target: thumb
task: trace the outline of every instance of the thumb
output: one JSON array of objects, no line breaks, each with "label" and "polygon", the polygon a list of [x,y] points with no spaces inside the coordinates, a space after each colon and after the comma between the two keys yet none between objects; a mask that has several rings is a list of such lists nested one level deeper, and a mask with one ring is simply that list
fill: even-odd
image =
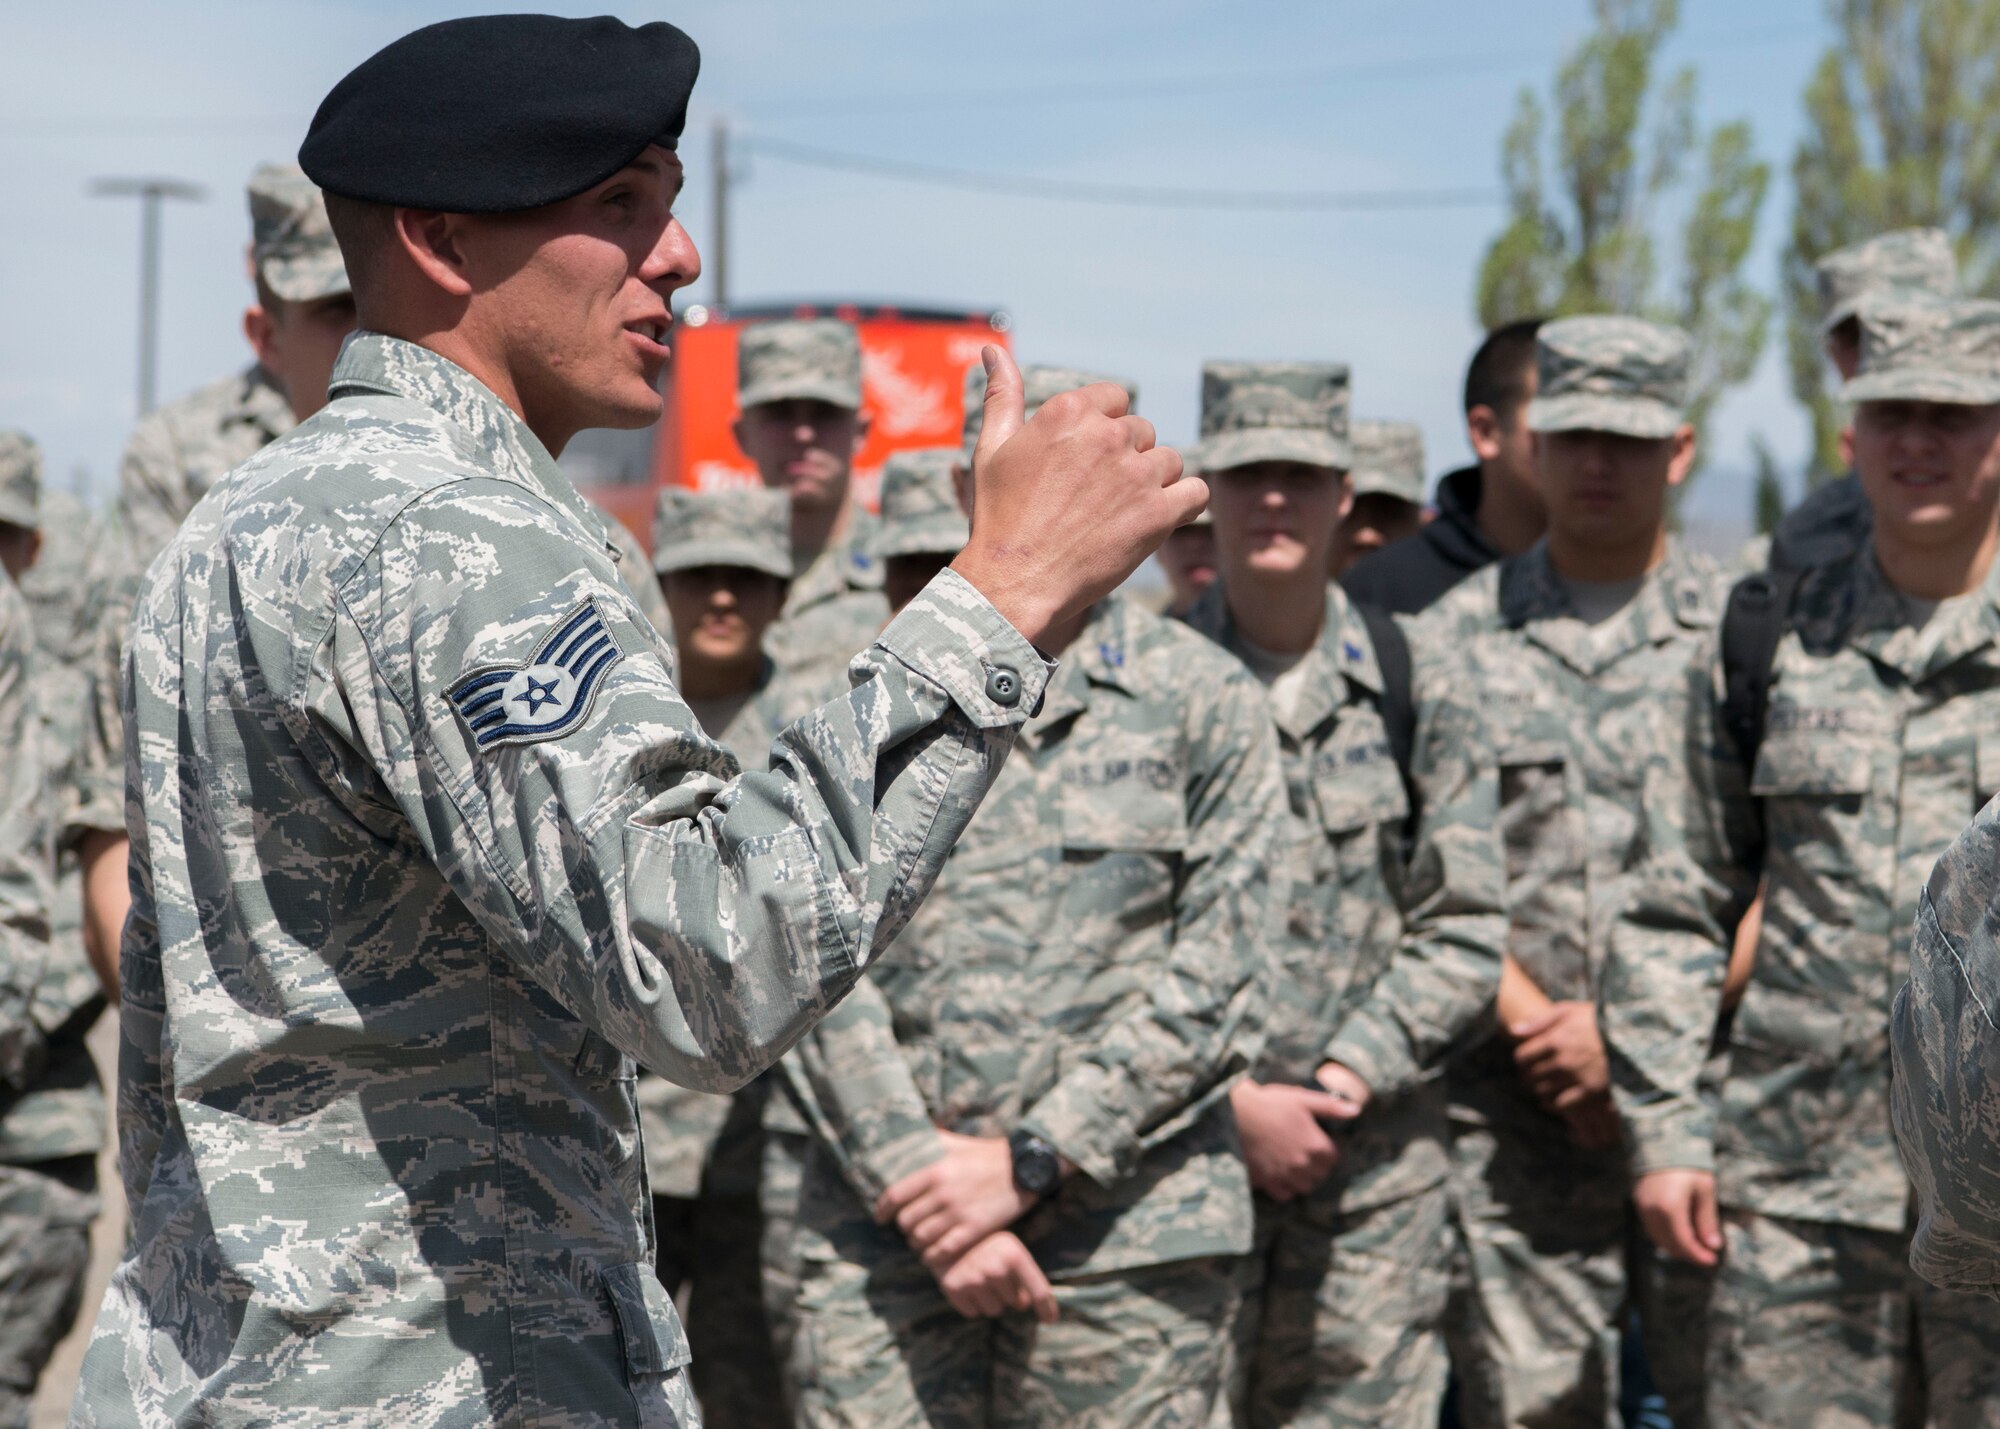
[{"label": "thumb", "polygon": [[1695,1235],[1700,1244],[1713,1252],[1721,1252],[1724,1247],[1724,1238],[1720,1227],[1714,1181],[1708,1180],[1697,1185],[1693,1199],[1693,1220]]},{"label": "thumb", "polygon": [[982,471],[991,454],[1020,429],[1024,422],[1024,387],[1018,367],[1006,350],[994,345],[982,348],[981,358],[988,379],[983,401],[982,425],[973,460],[975,474]]},{"label": "thumb", "polygon": [[1313,1117],[1345,1122],[1355,1119],[1358,1114],[1354,1102],[1345,1096],[1327,1092],[1315,1092],[1306,1089],[1302,1094],[1308,1111]]}]

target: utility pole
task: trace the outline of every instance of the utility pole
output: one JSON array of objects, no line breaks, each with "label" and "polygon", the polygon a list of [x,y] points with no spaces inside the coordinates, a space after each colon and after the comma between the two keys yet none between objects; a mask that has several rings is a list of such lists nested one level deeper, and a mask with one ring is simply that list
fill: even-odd
[{"label": "utility pole", "polygon": [[727,121],[719,117],[713,121],[711,161],[713,176],[714,231],[712,266],[714,282],[713,305],[718,309],[726,309],[729,299],[728,273],[730,172],[730,156]]},{"label": "utility pole", "polygon": [[101,197],[138,197],[141,205],[141,241],[139,303],[138,412],[143,416],[155,406],[158,320],[160,212],[163,199],[201,200],[205,193],[197,184],[165,178],[107,178],[94,181],[90,192]]}]

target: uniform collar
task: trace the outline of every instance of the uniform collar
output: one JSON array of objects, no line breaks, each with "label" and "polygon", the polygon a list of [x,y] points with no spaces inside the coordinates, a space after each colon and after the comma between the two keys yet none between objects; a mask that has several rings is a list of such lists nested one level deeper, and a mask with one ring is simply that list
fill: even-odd
[{"label": "uniform collar", "polygon": [[[1382,693],[1383,679],[1372,641],[1353,602],[1337,584],[1328,583],[1321,633],[1313,646],[1305,654],[1298,669],[1296,686],[1282,711],[1273,703],[1274,718],[1285,735],[1301,742],[1347,702],[1350,682],[1378,696]],[[1189,624],[1240,658],[1244,650],[1220,579],[1206,591],[1188,617]]]},{"label": "uniform collar", "polygon": [[464,456],[489,476],[518,485],[570,518],[588,538],[609,551],[616,551],[602,517],[585,501],[531,430],[490,388],[457,364],[430,349],[381,334],[359,330],[344,346],[329,383],[329,400],[354,392],[372,392],[405,398],[433,411],[464,435]]},{"label": "uniform collar", "polygon": [[2000,562],[1996,562],[1975,598],[1941,602],[1928,624],[1920,629],[1910,626],[1908,603],[1881,572],[1872,535],[1855,561],[1848,640],[1855,648],[1914,683],[1932,677],[1957,661],[1992,646],[2000,637]]},{"label": "uniform collar", "polygon": [[787,616],[854,591],[881,591],[883,583],[881,564],[871,553],[879,520],[863,506],[852,507],[844,537],[829,545],[792,580],[784,610]]},{"label": "uniform collar", "polygon": [[1645,578],[1628,606],[1598,627],[1578,620],[1567,591],[1551,564],[1546,538],[1519,556],[1503,562],[1499,574],[1498,605],[1503,626],[1517,630],[1583,675],[1594,676],[1635,651],[1665,643],[1685,631],[1715,623],[1715,578],[1671,537],[1661,564]]},{"label": "uniform collar", "polygon": [[1063,719],[1087,709],[1090,703],[1092,686],[1110,688],[1135,697],[1140,692],[1131,666],[1138,656],[1131,605],[1125,598],[1114,594],[1094,605],[1080,633],[1060,655],[1055,676],[1049,684],[1040,715],[1030,724],[1029,729],[1051,730]]}]

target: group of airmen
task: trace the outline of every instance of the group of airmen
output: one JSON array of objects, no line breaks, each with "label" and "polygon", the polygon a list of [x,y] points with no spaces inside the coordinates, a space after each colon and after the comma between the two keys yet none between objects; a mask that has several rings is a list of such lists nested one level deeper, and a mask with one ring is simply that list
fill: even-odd
[{"label": "group of airmen", "polygon": [[[1891,1081],[1891,1004],[1919,954],[1918,1020],[1992,1018],[1948,985],[1988,906],[1976,824],[1941,925],[1926,880],[2000,782],[2000,304],[1960,296],[1945,234],[1895,231],[1823,259],[1824,334],[1853,464],[1727,570],[1676,535],[1673,494],[1697,463],[1686,334],[1623,314],[1510,323],[1479,344],[1463,386],[1472,464],[1444,477],[1428,510],[1415,428],[1349,420],[1350,369],[1329,360],[1208,362],[1189,469],[1208,484],[1207,512],[1165,536],[1166,609],[1121,590],[1051,610],[1029,644],[982,597],[973,526],[997,521],[1000,450],[1078,429],[1084,393],[1128,423],[1133,387],[1079,368],[986,361],[967,374],[963,444],[891,456],[873,513],[850,490],[866,426],[857,333],[839,320],[768,320],[741,330],[735,434],[761,485],[661,492],[647,549],[580,500],[524,418],[533,398],[472,375],[450,344],[389,337],[380,294],[454,262],[435,213],[392,259],[357,246],[381,211],[482,212],[479,195],[375,192],[350,176],[377,86],[481,84],[459,55],[619,46],[692,82],[692,45],[670,27],[518,17],[435,25],[383,51],[328,97],[302,170],[269,165],[250,180],[251,366],[141,420],[102,524],[43,489],[31,440],[0,439],[0,921],[8,1000],[0,1054],[0,1423],[24,1423],[40,1368],[79,1313],[106,1108],[83,1036],[109,999],[123,1008],[116,1110],[132,1238],[94,1332],[73,1422],[680,1423],[787,1425],[1591,1426],[1662,1411],[1675,1426],[2000,1425],[2000,1312],[1980,1143],[1951,1140],[1946,1173],[1918,1172],[1932,1285],[1909,1268],[1919,1206],[1891,1127],[1936,1145],[1949,1067]],[[595,195],[679,133],[669,112],[614,175],[522,195],[521,210]]]}]

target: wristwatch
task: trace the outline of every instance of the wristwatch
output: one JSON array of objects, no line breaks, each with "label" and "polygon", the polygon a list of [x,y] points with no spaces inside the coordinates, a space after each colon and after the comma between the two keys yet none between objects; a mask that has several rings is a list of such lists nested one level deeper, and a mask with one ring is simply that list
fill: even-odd
[{"label": "wristwatch", "polygon": [[1007,1138],[1012,1159],[1012,1178],[1016,1189],[1038,1200],[1046,1197],[1057,1189],[1061,1180],[1060,1160],[1056,1149],[1044,1139],[1027,1130],[1016,1130]]}]

